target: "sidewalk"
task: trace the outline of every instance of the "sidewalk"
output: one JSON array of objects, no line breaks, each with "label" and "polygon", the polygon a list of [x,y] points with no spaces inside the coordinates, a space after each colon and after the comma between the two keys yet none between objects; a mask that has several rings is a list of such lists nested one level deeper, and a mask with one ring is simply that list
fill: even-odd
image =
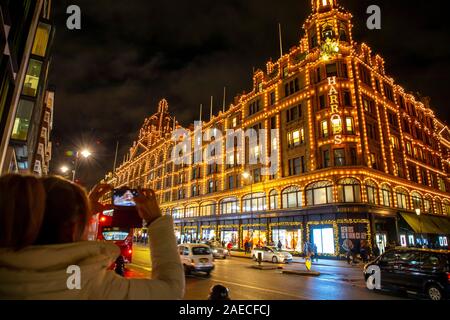
[{"label": "sidewalk", "polygon": [[[318,262],[313,262],[313,265],[322,266],[334,267],[351,268],[362,268],[365,264],[361,263],[354,265],[349,265],[346,261],[338,260],[319,259]],[[231,251],[230,254],[233,257],[249,258],[250,259],[252,258],[251,254],[245,254],[244,252],[236,251]],[[295,257],[294,255],[293,259],[293,263],[305,264],[305,259],[300,257]]]}]

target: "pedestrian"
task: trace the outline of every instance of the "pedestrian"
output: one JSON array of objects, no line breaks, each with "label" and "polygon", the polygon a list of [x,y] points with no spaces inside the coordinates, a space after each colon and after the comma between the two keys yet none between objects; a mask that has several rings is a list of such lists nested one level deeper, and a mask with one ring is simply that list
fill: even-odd
[{"label": "pedestrian", "polygon": [[245,254],[247,254],[249,250],[248,251],[249,247],[249,242],[247,238],[244,243]]},{"label": "pedestrian", "polygon": [[310,250],[309,247],[309,243],[305,241],[303,251],[304,256],[306,259],[309,255]]},{"label": "pedestrian", "polygon": [[361,258],[364,264],[368,262],[368,246],[366,241],[364,240],[362,242],[361,240],[361,245],[360,252]]},{"label": "pedestrian", "polygon": [[233,245],[230,241],[227,246],[228,251],[230,252],[233,247]]},{"label": "pedestrian", "polygon": [[278,240],[278,245],[277,243],[278,250],[280,250],[281,252],[282,248],[282,244],[281,240]]},{"label": "pedestrian", "polygon": [[[150,236],[150,251],[152,252],[153,278],[129,280],[119,276],[110,268],[120,254],[120,250],[114,243],[95,241],[86,241],[88,228],[93,213],[98,212],[104,207],[97,201],[113,188],[108,185],[97,185],[89,195],[78,185],[58,177],[48,177],[39,179],[17,175],[0,177],[0,299],[66,300],[71,299],[112,299],[163,300],[182,299],[184,295],[184,270],[179,258],[173,226],[173,219],[168,215],[162,216],[154,191],[148,190],[140,191],[138,196],[134,198],[139,215],[147,222]],[[81,277],[81,288],[74,290],[68,290],[68,266],[78,266]]]},{"label": "pedestrian", "polygon": [[316,244],[314,243],[312,243],[311,246],[312,256],[312,260],[318,262],[318,249]]},{"label": "pedestrian", "polygon": [[354,248],[353,242],[349,239],[345,239],[342,245],[342,247],[346,253],[346,255],[347,263],[350,264],[354,261],[352,261],[353,257],[353,252],[352,252]]}]

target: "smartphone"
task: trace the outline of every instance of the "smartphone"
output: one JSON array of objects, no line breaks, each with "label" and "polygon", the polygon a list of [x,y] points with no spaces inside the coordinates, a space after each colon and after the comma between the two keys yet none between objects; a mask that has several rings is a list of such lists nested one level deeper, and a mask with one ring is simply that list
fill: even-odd
[{"label": "smartphone", "polygon": [[113,192],[113,200],[112,202],[115,207],[135,207],[136,205],[135,200],[134,202],[134,197],[138,196],[139,192],[135,189],[122,188],[124,189],[114,189]]}]

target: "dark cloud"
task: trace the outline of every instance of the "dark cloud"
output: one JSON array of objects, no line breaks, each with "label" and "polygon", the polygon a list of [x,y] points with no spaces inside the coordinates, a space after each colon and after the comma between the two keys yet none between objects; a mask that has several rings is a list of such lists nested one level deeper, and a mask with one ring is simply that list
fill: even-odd
[{"label": "dark cloud", "polygon": [[[250,89],[252,68],[264,68],[266,60],[279,56],[277,23],[282,22],[285,50],[297,44],[302,34],[301,25],[310,12],[310,0],[257,1],[253,0],[180,1],[142,0],[115,1],[109,0],[55,0],[53,16],[57,26],[50,80],[57,90],[54,128],[55,152],[53,170],[67,160],[62,152],[91,144],[97,158],[80,168],[80,178],[90,186],[112,168],[116,140],[120,142],[120,160],[135,137],[145,117],[153,113],[159,100],[163,97],[168,98],[170,109],[183,124],[187,125],[197,117],[199,104],[209,105],[209,96],[214,95],[217,102],[216,113],[220,108],[223,86],[227,86],[229,102],[235,94]],[[375,51],[385,57],[387,70],[397,81],[409,90],[431,96],[434,108],[448,119],[446,91],[450,76],[450,47],[447,42],[450,32],[446,25],[446,10],[437,10],[443,1],[414,1],[400,0],[392,1],[340,0],[341,4],[354,14],[354,36],[357,41],[368,43]],[[382,7],[382,31],[368,31],[365,26],[366,8],[373,3]],[[82,8],[82,31],[70,31],[65,28],[66,8],[73,3]],[[204,116],[208,114],[206,106]]]}]

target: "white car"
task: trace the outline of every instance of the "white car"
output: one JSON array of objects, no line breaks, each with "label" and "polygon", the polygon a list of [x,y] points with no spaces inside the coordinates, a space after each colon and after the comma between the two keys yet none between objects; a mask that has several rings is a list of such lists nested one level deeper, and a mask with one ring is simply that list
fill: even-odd
[{"label": "white car", "polygon": [[180,259],[184,267],[185,274],[190,274],[192,271],[197,272],[204,272],[209,275],[214,268],[213,255],[211,250],[208,245],[198,244],[182,244],[178,246],[179,251]]},{"label": "white car", "polygon": [[269,247],[265,246],[263,247],[257,247],[252,250],[252,257],[256,262],[258,259],[258,255],[260,252],[262,257],[262,261],[266,261],[274,263],[287,263],[292,262],[293,256],[289,253],[284,251],[280,251],[278,248],[274,247]]}]

